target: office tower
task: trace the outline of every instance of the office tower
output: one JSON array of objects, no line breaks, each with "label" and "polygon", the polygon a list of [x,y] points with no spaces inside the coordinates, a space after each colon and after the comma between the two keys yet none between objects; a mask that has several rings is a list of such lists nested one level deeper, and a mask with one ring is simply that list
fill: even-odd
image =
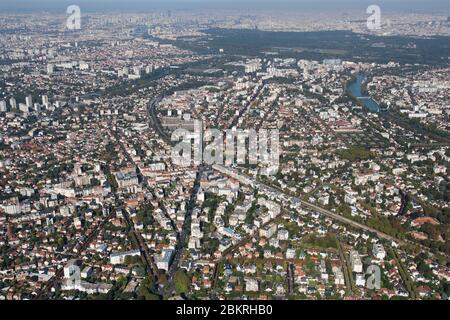
[{"label": "office tower", "polygon": [[17,109],[17,104],[15,98],[11,98],[10,101],[11,110],[12,108],[13,110]]},{"label": "office tower", "polygon": [[49,58],[53,58],[55,55],[55,50],[53,48],[49,48],[51,49],[48,49],[47,57]]},{"label": "office tower", "polygon": [[29,108],[31,108],[33,105],[32,98],[30,94],[28,97],[27,95],[25,102],[26,102],[26,106]]},{"label": "office tower", "polygon": [[146,74],[152,73],[153,71],[153,66],[149,65],[150,66],[147,66],[145,70]]},{"label": "office tower", "polygon": [[40,111],[41,113],[42,108],[41,110],[41,105],[37,103],[35,103],[34,106],[34,110],[39,113]]},{"label": "office tower", "polygon": [[7,110],[7,106],[6,101],[1,101],[0,104],[0,112],[6,112]]},{"label": "office tower", "polygon": [[52,64],[48,64],[47,67],[47,74],[49,74],[49,75],[53,74],[54,70],[54,65]]},{"label": "office tower", "polygon": [[49,104],[49,101],[47,95],[43,95],[42,98],[42,105],[47,108]]}]

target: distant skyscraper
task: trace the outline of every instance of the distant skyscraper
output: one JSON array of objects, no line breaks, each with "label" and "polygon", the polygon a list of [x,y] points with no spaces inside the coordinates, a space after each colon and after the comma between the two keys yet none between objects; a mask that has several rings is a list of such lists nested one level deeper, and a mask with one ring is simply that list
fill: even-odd
[{"label": "distant skyscraper", "polygon": [[48,97],[45,95],[43,95],[42,98],[42,105],[46,107],[48,107],[49,103]]},{"label": "distant skyscraper", "polygon": [[7,106],[6,101],[0,101],[0,112],[6,112],[7,110]]},{"label": "distant skyscraper", "polygon": [[149,65],[150,66],[147,66],[145,70],[146,74],[152,73],[153,71],[153,66]]},{"label": "distant skyscraper", "polygon": [[15,98],[11,98],[10,101],[10,105],[12,109],[17,109],[17,104]]},{"label": "distant skyscraper", "polygon": [[32,97],[30,94],[28,97],[27,95],[25,102],[26,102],[26,106],[29,108],[31,108],[33,106]]},{"label": "distant skyscraper", "polygon": [[38,113],[40,113],[42,109],[40,104],[36,103],[35,103],[33,107],[33,110],[37,112]]},{"label": "distant skyscraper", "polygon": [[54,70],[54,65],[52,64],[48,64],[47,67],[47,74],[49,75],[53,74]]}]

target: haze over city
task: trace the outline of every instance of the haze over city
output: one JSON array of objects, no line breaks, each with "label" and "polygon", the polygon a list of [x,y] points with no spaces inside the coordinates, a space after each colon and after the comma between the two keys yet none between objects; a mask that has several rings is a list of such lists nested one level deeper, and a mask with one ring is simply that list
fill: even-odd
[{"label": "haze over city", "polygon": [[263,10],[271,9],[282,10],[304,10],[308,11],[323,10],[359,10],[367,8],[370,5],[378,5],[390,11],[417,12],[434,12],[450,9],[450,5],[448,1],[440,0],[431,0],[426,2],[418,0],[381,0],[376,1],[362,0],[320,0],[316,1],[308,0],[282,0],[278,1],[266,0],[245,0],[241,1],[231,0],[154,0],[150,1],[142,0],[131,0],[126,2],[118,0],[98,0],[94,1],[82,0],[75,1],[63,0],[2,0],[0,3],[0,10],[23,10],[27,11],[40,10],[55,10],[67,8],[70,4],[76,4],[88,11],[123,11],[165,9],[226,9]]}]

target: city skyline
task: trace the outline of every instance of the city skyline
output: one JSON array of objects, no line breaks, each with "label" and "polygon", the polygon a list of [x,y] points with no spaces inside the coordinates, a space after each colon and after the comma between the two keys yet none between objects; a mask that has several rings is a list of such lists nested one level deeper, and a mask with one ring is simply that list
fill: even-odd
[{"label": "city skyline", "polygon": [[163,10],[167,9],[182,10],[217,9],[228,9],[237,10],[242,9],[251,11],[274,10],[304,10],[308,11],[361,10],[366,8],[370,5],[379,5],[388,11],[405,12],[438,12],[444,10],[450,10],[450,5],[447,1],[439,0],[426,1],[426,5],[423,1],[416,0],[414,1],[402,0],[379,0],[375,1],[365,0],[346,0],[337,2],[330,0],[321,0],[317,1],[305,0],[283,0],[275,2],[271,0],[246,0],[242,1],[208,0],[156,0],[152,1],[138,0],[132,0],[125,3],[121,1],[111,0],[104,0],[90,1],[82,0],[76,1],[64,0],[60,1],[52,0],[45,0],[37,2],[33,0],[2,0],[0,3],[0,10],[17,11],[56,11],[67,8],[70,5],[78,5],[88,12],[104,12],[113,11],[132,12],[138,10]]}]

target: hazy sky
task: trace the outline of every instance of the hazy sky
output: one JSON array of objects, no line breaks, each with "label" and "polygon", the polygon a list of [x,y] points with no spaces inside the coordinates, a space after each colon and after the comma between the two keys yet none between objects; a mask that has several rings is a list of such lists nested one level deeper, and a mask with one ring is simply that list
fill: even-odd
[{"label": "hazy sky", "polygon": [[325,10],[336,10],[363,9],[372,4],[378,4],[385,10],[391,10],[408,12],[423,11],[440,11],[445,13],[450,11],[450,0],[0,0],[0,11],[11,10],[51,10],[64,12],[68,5],[75,4],[80,6],[83,11],[128,11],[162,9],[197,9],[201,8],[210,9],[218,8],[231,9],[243,9],[247,10],[258,9]]}]

